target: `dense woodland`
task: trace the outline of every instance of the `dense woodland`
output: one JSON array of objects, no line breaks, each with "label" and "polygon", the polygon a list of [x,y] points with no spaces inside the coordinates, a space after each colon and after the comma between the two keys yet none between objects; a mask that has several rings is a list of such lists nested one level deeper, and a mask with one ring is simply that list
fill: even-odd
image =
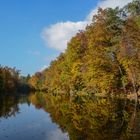
[{"label": "dense woodland", "polygon": [[[140,139],[140,128],[139,124],[140,120],[140,100],[138,100],[138,93],[140,93],[140,0],[133,0],[133,2],[128,4],[121,9],[117,7],[114,9],[110,8],[104,9],[99,8],[98,12],[95,16],[94,14],[92,23],[86,27],[85,31],[79,31],[68,43],[67,48],[64,53],[61,53],[56,60],[52,61],[49,67],[41,72],[36,72],[34,75],[25,77],[20,75],[20,71],[13,68],[0,66],[0,117],[7,118],[11,116],[15,116],[20,111],[19,104],[25,103],[34,105],[38,109],[42,109],[50,114],[53,122],[57,123],[63,132],[67,132],[71,140],[79,140],[83,139],[88,140],[94,138],[98,140],[111,139]],[[28,91],[34,91],[31,94],[20,96],[13,94],[7,96],[3,93],[22,93]],[[135,97],[135,101],[127,98],[119,98],[122,97],[128,97],[129,92]],[[37,91],[45,91],[46,94]],[[100,96],[92,96],[94,95],[102,95]],[[105,95],[110,95],[112,96],[103,96]],[[114,99],[112,95],[115,95]],[[123,96],[117,96],[119,95],[125,95]]]},{"label": "dense woodland", "polygon": [[95,15],[93,17],[92,23],[86,27],[85,31],[79,31],[68,43],[67,48],[64,53],[62,53],[58,56],[56,60],[52,61],[49,67],[41,72],[36,72],[30,79],[30,76],[24,77],[20,76],[20,72],[14,68],[4,67],[0,66],[0,92],[16,91],[19,89],[26,89],[44,90],[55,95],[62,94],[70,96],[84,94],[93,95],[91,94],[105,93],[109,94],[128,93],[137,93],[139,89],[140,85],[140,0],[135,0],[131,3],[130,3],[121,9],[117,7],[114,9],[110,8],[104,9],[99,8],[98,13]]},{"label": "dense woodland", "polygon": [[20,70],[16,70],[16,68],[13,68],[0,66],[0,93],[16,93],[18,91],[27,92],[30,88],[28,84],[28,81],[30,77],[29,75],[26,77],[20,75]]},{"label": "dense woodland", "polygon": [[121,9],[117,7],[114,9],[110,8],[104,9],[99,8],[98,13],[95,15],[93,17],[92,23],[86,27],[85,31],[80,31],[70,40],[64,53],[61,53],[57,59],[51,62],[50,66],[42,72],[38,72],[33,75],[29,81],[29,84],[34,88],[40,90],[44,89],[51,93],[55,94],[64,94],[70,96],[77,94],[86,94],[90,95],[94,94],[103,93],[111,94],[126,93],[130,92],[135,93],[139,90],[140,82],[140,0],[135,0],[131,3],[130,3]]}]

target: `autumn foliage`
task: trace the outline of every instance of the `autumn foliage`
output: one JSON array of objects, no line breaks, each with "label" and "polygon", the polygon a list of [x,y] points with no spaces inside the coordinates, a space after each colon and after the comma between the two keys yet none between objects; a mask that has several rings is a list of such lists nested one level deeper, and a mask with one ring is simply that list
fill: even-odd
[{"label": "autumn foliage", "polygon": [[133,2],[120,9],[118,7],[114,9],[110,8],[104,9],[99,8],[98,13],[93,16],[93,20],[91,24],[87,26],[84,31],[79,31],[68,43],[67,48],[64,53],[61,53],[59,57],[55,60],[51,62],[50,67],[49,67],[40,73],[35,73],[29,81],[30,85],[37,89],[45,89],[53,94],[66,94],[70,96],[79,93],[87,92],[85,93],[90,94],[101,93],[105,93],[112,94],[110,93],[129,92],[135,92],[139,89],[140,83],[140,0],[134,0]]}]

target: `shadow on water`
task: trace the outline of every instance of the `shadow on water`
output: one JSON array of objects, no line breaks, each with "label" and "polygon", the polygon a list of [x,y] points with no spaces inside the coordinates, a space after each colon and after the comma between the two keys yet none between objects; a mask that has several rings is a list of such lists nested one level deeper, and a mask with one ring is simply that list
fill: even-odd
[{"label": "shadow on water", "polygon": [[[83,140],[140,140],[140,106],[138,105],[136,110],[133,101],[125,100],[118,98],[105,98],[81,96],[76,97],[71,100],[69,97],[59,96],[53,96],[49,94],[39,93],[33,93],[28,95],[14,96],[0,96],[0,119],[2,123],[1,117],[7,119],[11,117],[17,116],[20,112],[21,106],[25,104],[30,105],[35,107],[34,111],[37,113],[40,110],[47,114],[49,113],[50,120],[48,121],[53,122],[48,128],[47,124],[44,130],[49,129],[52,127],[51,125],[57,124],[64,135],[68,133],[69,137],[65,135],[64,138],[62,135],[60,139]],[[40,123],[40,129],[45,126],[41,122],[43,117],[38,118]],[[59,139],[58,136],[52,139]],[[48,137],[52,133],[47,133]],[[37,115],[36,113],[32,115]],[[35,136],[38,134],[36,132]],[[50,140],[49,139],[44,140]],[[28,118],[28,113],[27,116]]]}]

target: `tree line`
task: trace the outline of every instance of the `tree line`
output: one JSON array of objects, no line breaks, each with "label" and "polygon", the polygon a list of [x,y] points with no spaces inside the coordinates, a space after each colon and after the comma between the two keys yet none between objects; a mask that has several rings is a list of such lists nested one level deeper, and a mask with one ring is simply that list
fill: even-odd
[{"label": "tree line", "polygon": [[97,14],[93,16],[92,24],[87,25],[86,29],[78,32],[68,43],[67,48],[64,53],[62,53],[58,56],[56,60],[52,61],[49,67],[41,72],[38,72],[33,75],[29,81],[29,84],[36,89],[40,90],[44,89],[54,94],[64,94],[73,95],[77,93],[85,93],[89,94],[102,93],[114,94],[122,92],[124,93],[133,92],[137,94],[140,84],[140,0],[135,0],[122,8],[116,7],[115,9],[109,8],[105,9],[99,8]]},{"label": "tree line", "polygon": [[11,93],[19,91],[25,92],[29,90],[30,88],[27,82],[30,77],[29,75],[26,77],[20,75],[20,70],[16,70],[16,68],[12,68],[5,66],[0,66],[0,93],[9,93],[9,92]]}]

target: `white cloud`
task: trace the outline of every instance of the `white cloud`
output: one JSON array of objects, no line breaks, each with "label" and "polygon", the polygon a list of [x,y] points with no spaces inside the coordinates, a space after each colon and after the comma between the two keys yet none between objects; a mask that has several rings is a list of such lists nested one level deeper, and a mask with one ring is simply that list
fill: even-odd
[{"label": "white cloud", "polygon": [[51,47],[59,50],[62,51],[66,48],[67,42],[72,38],[70,37],[74,36],[77,31],[85,28],[87,24],[87,22],[86,21],[80,22],[81,21],[77,22],[73,22],[67,21],[68,22],[63,22],[57,23],[53,25],[52,25],[49,27],[44,29],[42,33],[42,36],[45,41],[49,47]]},{"label": "white cloud", "polygon": [[114,8],[118,6],[121,7],[122,7],[127,4],[127,3],[133,1],[131,0],[102,0],[104,1],[100,1],[97,5],[96,8],[95,8],[89,13],[85,19],[86,20],[75,22],[70,21],[64,22],[59,22],[55,24],[54,24],[49,27],[44,28],[41,35],[47,46],[58,50],[63,51],[66,49],[67,45],[67,43],[71,38],[73,36],[79,31],[77,30],[84,30],[87,24],[90,24],[92,20],[93,15],[96,14],[99,7],[105,8],[110,7]]}]

